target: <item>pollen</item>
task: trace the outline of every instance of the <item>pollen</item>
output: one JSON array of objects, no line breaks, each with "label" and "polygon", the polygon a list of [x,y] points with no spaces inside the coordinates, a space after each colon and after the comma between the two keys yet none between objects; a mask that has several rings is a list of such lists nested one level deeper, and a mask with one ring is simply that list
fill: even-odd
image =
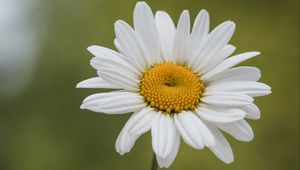
[{"label": "pollen", "polygon": [[151,107],[169,114],[178,113],[184,110],[194,110],[196,106],[200,101],[200,97],[204,90],[204,86],[199,76],[193,73],[189,68],[169,62],[164,63],[155,65],[146,71],[143,75],[140,86],[140,93],[144,98],[146,103]]}]

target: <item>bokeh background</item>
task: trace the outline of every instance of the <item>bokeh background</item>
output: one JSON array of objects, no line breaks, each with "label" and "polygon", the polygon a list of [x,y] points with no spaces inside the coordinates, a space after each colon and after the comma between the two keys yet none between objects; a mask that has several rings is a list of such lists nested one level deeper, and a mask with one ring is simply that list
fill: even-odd
[{"label": "bokeh background", "polygon": [[[89,66],[89,61],[92,56],[85,50],[89,45],[96,44],[112,48],[114,36],[113,25],[116,20],[122,19],[132,24],[132,14],[136,1],[129,0],[0,0],[0,170],[7,170],[144,170],[150,169],[152,156],[151,139],[149,134],[143,136],[137,142],[132,151],[124,156],[118,155],[115,151],[114,144],[119,132],[130,115],[106,115],[78,109],[82,100],[86,96],[101,90],[89,89],[75,89],[75,85],[80,81],[96,75],[95,71]],[[227,165],[220,161],[207,149],[199,151],[191,148],[182,142],[178,155],[170,170],[224,170],[295,170],[299,169],[299,1],[295,0],[218,0],[153,0],[148,2],[154,10],[166,10],[176,22],[182,10],[189,9],[192,20],[202,8],[209,10],[211,21],[211,29],[226,20],[232,20],[236,22],[237,28],[231,43],[237,46],[237,53],[254,50],[262,51],[262,55],[242,64],[253,65],[261,69],[263,76],[261,81],[272,86],[273,93],[268,96],[259,98],[255,101],[262,111],[262,118],[257,121],[250,121],[256,136],[250,143],[238,141],[227,135],[233,149],[235,157],[234,163]]]}]

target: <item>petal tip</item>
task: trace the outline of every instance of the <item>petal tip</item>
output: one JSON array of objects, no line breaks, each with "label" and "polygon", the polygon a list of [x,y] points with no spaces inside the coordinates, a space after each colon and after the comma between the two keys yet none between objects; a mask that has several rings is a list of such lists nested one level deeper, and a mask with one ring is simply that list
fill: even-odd
[{"label": "petal tip", "polygon": [[252,52],[254,56],[260,55],[262,53],[258,51],[254,51]]},{"label": "petal tip", "polygon": [[81,88],[81,82],[77,84],[76,84],[75,88]]},{"label": "petal tip", "polygon": [[145,6],[144,5],[148,6],[148,4],[144,1],[140,1],[136,3],[136,6],[143,6],[141,5]]},{"label": "petal tip", "polygon": [[144,1],[139,1],[141,2],[137,2],[135,6],[134,13],[140,10],[145,10],[150,9],[151,10],[150,6]]},{"label": "petal tip", "polygon": [[92,46],[88,46],[87,49],[89,52],[95,56],[96,56],[96,53],[95,52],[99,46],[95,45],[90,45]]},{"label": "petal tip", "polygon": [[181,17],[189,17],[189,12],[186,8],[185,10],[183,10],[182,14],[181,12]]},{"label": "petal tip", "polygon": [[89,79],[85,80],[84,80],[76,84],[76,88],[88,88],[86,85],[86,81],[89,80]]},{"label": "petal tip", "polygon": [[155,17],[158,18],[156,17],[160,16],[168,15],[165,11],[159,10],[155,12]]},{"label": "petal tip", "polygon": [[115,28],[119,26],[120,26],[120,25],[122,22],[122,20],[118,20],[114,22],[114,26]]},{"label": "petal tip", "polygon": [[117,153],[121,156],[124,156],[125,154],[125,153],[118,150],[117,149]]},{"label": "petal tip", "polygon": [[234,158],[231,159],[225,160],[224,159],[224,163],[229,164],[233,163],[234,162]]},{"label": "petal tip", "polygon": [[269,95],[273,92],[270,90],[268,91],[267,91],[265,95]]},{"label": "petal tip", "polygon": [[81,110],[86,109],[84,104],[81,104],[80,107],[80,109],[83,109]]},{"label": "petal tip", "polygon": [[199,12],[204,14],[207,15],[208,13],[209,12],[205,9],[203,9]]}]

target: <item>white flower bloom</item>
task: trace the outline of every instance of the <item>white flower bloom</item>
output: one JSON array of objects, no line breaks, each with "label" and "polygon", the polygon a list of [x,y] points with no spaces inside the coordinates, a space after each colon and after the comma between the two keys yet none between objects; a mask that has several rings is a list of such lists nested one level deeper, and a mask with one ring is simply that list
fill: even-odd
[{"label": "white flower bloom", "polygon": [[106,88],[116,90],[111,92],[94,94],[85,98],[80,108],[108,114],[118,114],[133,113],[119,135],[115,145],[117,151],[122,155],[130,151],[137,139],[143,134],[151,130],[152,140],[152,146],[155,153],[160,167],[169,167],[176,157],[180,144],[180,137],[187,144],[196,149],[207,147],[219,158],[226,163],[231,163],[234,159],[230,145],[223,135],[220,130],[224,131],[241,141],[249,141],[253,139],[253,133],[251,128],[244,118],[255,119],[260,119],[260,111],[253,102],[253,97],[266,95],[271,93],[271,89],[268,85],[257,82],[261,76],[259,68],[242,66],[234,67],[238,64],[261,53],[258,52],[247,52],[230,57],[236,48],[228,43],[232,36],[235,28],[234,22],[226,21],[209,32],[209,18],[208,11],[200,10],[190,33],[190,20],[188,11],[183,11],[176,28],[170,16],[165,11],[157,11],[154,16],[149,6],[144,2],[138,2],[134,10],[134,29],[125,22],[120,20],[115,23],[116,38],[114,42],[118,52],[99,46],[91,46],[87,49],[95,56],[91,61],[91,65],[97,70],[98,76],[81,82],[76,87],[81,88]]}]

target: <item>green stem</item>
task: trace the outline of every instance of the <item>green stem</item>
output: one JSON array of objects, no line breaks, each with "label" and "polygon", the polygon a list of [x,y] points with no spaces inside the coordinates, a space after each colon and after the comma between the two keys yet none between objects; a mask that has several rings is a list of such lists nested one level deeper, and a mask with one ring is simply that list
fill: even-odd
[{"label": "green stem", "polygon": [[157,170],[158,169],[158,165],[156,160],[156,156],[154,152],[153,154],[152,161],[151,170]]}]

